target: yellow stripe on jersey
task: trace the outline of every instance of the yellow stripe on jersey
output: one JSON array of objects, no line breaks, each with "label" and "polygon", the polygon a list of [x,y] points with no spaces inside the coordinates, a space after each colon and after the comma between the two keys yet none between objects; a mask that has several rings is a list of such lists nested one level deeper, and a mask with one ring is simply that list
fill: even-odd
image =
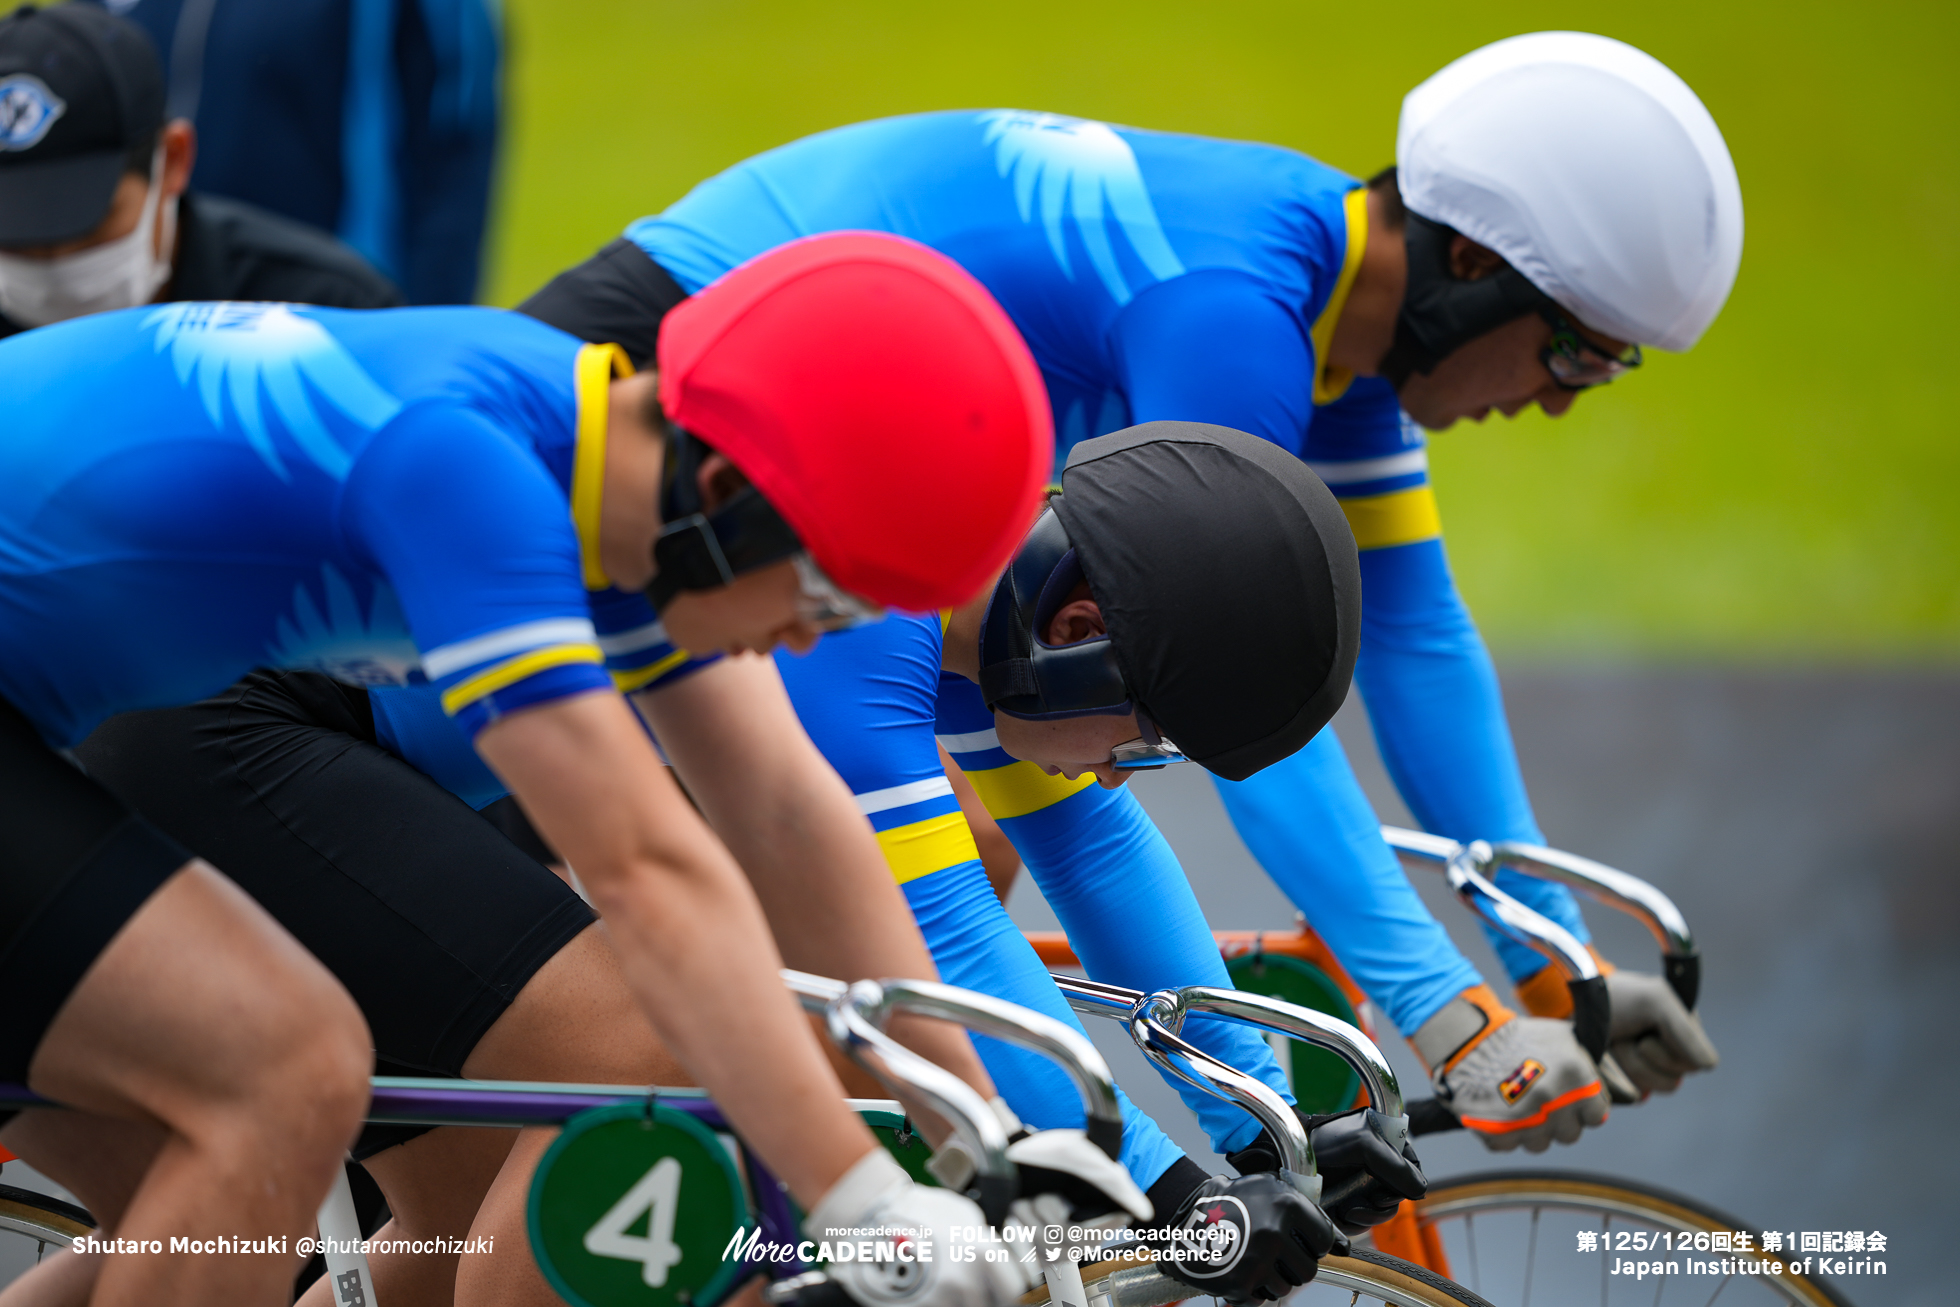
[{"label": "yellow stripe on jersey", "polygon": [[1334,288],[1321,314],[1310,330],[1317,370],[1311,402],[1316,406],[1329,404],[1340,398],[1352,383],[1355,374],[1347,370],[1331,368],[1326,361],[1334,332],[1360,266],[1365,249],[1368,231],[1367,212],[1367,188],[1361,187],[1347,193],[1343,202],[1347,238],[1344,260]]},{"label": "yellow stripe on jersey", "polygon": [[979,857],[977,847],[963,815],[956,811],[880,832],[876,836],[897,884],[902,884]]},{"label": "yellow stripe on jersey", "polygon": [[609,408],[609,382],[615,377],[631,376],[634,370],[623,350],[615,344],[588,344],[580,348],[575,360],[576,438],[571,490],[572,515],[579,542],[584,586],[589,590],[603,590],[611,585],[599,557],[599,523]]},{"label": "yellow stripe on jersey", "polygon": [[577,663],[603,664],[603,654],[595,644],[563,644],[533,650],[512,658],[462,682],[442,694],[441,703],[446,714],[453,716],[472,703],[548,668]]},{"label": "yellow stripe on jersey", "polygon": [[1338,500],[1347,517],[1359,548],[1365,550],[1409,544],[1441,536],[1440,518],[1432,488],[1426,484],[1400,491],[1374,496]]},{"label": "yellow stripe on jersey", "polygon": [[610,672],[615,688],[622,694],[630,694],[650,685],[689,659],[688,651],[677,649],[654,663],[642,668]]},{"label": "yellow stripe on jersey", "polygon": [[1046,808],[1096,783],[1095,776],[1087,773],[1072,780],[1047,774],[1034,762],[1020,761],[1006,766],[965,772],[967,778],[991,816],[998,820],[1021,816]]}]

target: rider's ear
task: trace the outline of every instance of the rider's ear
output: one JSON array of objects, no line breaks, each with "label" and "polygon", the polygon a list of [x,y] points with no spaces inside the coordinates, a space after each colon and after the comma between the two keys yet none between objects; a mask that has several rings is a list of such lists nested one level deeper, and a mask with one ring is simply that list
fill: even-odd
[{"label": "rider's ear", "polygon": [[1094,598],[1085,597],[1073,599],[1062,606],[1051,620],[1043,636],[1049,645],[1066,645],[1106,634],[1107,627],[1099,607]]},{"label": "rider's ear", "polygon": [[1504,259],[1494,251],[1459,233],[1452,237],[1450,255],[1452,275],[1459,280],[1476,281],[1500,271],[1507,265]]},{"label": "rider's ear", "polygon": [[711,451],[701,461],[697,469],[697,486],[705,512],[713,512],[750,484],[748,480],[725,455]]}]

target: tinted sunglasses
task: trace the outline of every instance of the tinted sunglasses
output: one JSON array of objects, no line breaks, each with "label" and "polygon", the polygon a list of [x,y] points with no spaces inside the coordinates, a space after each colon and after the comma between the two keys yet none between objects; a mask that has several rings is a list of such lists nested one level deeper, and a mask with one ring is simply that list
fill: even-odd
[{"label": "tinted sunglasses", "polygon": [[1564,313],[1554,306],[1545,306],[1539,312],[1552,328],[1551,341],[1541,353],[1541,361],[1559,388],[1568,391],[1579,391],[1606,383],[1642,364],[1643,356],[1638,344],[1629,347],[1626,353],[1616,357],[1607,353],[1586,339]]}]

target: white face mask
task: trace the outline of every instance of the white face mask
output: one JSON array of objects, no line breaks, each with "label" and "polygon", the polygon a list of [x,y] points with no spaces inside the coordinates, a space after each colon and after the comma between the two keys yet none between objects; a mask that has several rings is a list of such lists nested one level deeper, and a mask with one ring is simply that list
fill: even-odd
[{"label": "white face mask", "polygon": [[[31,328],[94,313],[146,304],[172,276],[173,260],[155,255],[159,244],[167,252],[174,252],[177,200],[161,203],[163,151],[160,145],[154,158],[144,211],[135,230],[123,237],[54,259],[34,259],[0,253],[0,312]],[[160,243],[154,237],[160,221],[165,235]]]}]

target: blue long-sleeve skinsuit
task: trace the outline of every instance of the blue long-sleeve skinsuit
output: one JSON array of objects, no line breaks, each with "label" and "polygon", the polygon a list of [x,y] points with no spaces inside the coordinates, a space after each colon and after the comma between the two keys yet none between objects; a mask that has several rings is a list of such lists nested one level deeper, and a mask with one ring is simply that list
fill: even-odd
[{"label": "blue long-sleeve skinsuit", "polygon": [[[1052,394],[1060,458],[1079,440],[1137,422],[1168,418],[1214,422],[1260,434],[1307,460],[1340,497],[1363,551],[1364,621],[1357,679],[1391,777],[1425,829],[1459,838],[1542,840],[1521,779],[1492,663],[1449,573],[1421,433],[1403,418],[1385,381],[1339,374],[1319,366],[1367,239],[1360,183],[1296,152],[1270,146],[1151,132],[1026,111],[959,111],[881,120],[835,129],[759,155],[705,182],[662,214],[631,224],[626,235],[691,293],[741,261],[798,236],[845,228],[904,234],[953,257],[992,291],[1027,339]],[[1399,1028],[1410,1032],[1479,977],[1425,911],[1376,829],[1376,821],[1330,728],[1294,757],[1219,791],[1245,842]],[[1504,887],[1586,938],[1576,905],[1565,890],[1507,872]],[[1153,909],[1139,897],[1116,893],[1097,911],[1116,935]],[[1506,939],[1492,939],[1514,981],[1541,969],[1542,957]]]},{"label": "blue long-sleeve skinsuit", "polygon": [[[1297,153],[1268,146],[1167,135],[1026,112],[928,114],[845,127],[760,155],[703,184],[664,214],[632,224],[627,236],[691,293],[744,259],[806,234],[843,229],[887,230],[951,255],[991,290],[1028,340],[1050,390],[1061,448],[1134,422],[1182,418],[1254,431],[1306,459],[1341,498],[1363,550],[1364,622],[1358,678],[1391,774],[1425,828],[1458,837],[1540,839],[1519,775],[1490,660],[1448,573],[1421,435],[1403,420],[1388,385],[1318,368],[1360,258],[1367,227],[1359,183]],[[928,737],[936,732],[1021,853],[1093,975],[1132,987],[1223,982],[1222,968],[1181,868],[1132,797],[1054,780],[1000,752],[975,689],[940,672],[937,620],[895,617],[879,626],[826,639],[810,658],[780,660],[798,710],[871,819],[945,977],[1069,1018],[1038,962],[991,892]],[[1388,849],[1331,729],[1290,759],[1219,791],[1243,838],[1363,986],[1407,1032],[1479,978],[1423,908]],[[1019,1114],[1041,1126],[1080,1119],[1073,1091],[1049,1064],[982,1040],[992,1073]],[[1125,1163],[1147,1187],[1177,1154],[1159,1130],[1127,1105]],[[1282,1084],[1263,1042],[1208,1022],[1191,1028],[1221,1056]],[[1189,1099],[1219,1149],[1242,1147],[1256,1129],[1245,1114],[1196,1095]],[[1558,888],[1511,876],[1506,887],[1585,937],[1575,904]],[[1543,966],[1537,955],[1498,940],[1505,965],[1518,980]]]}]

